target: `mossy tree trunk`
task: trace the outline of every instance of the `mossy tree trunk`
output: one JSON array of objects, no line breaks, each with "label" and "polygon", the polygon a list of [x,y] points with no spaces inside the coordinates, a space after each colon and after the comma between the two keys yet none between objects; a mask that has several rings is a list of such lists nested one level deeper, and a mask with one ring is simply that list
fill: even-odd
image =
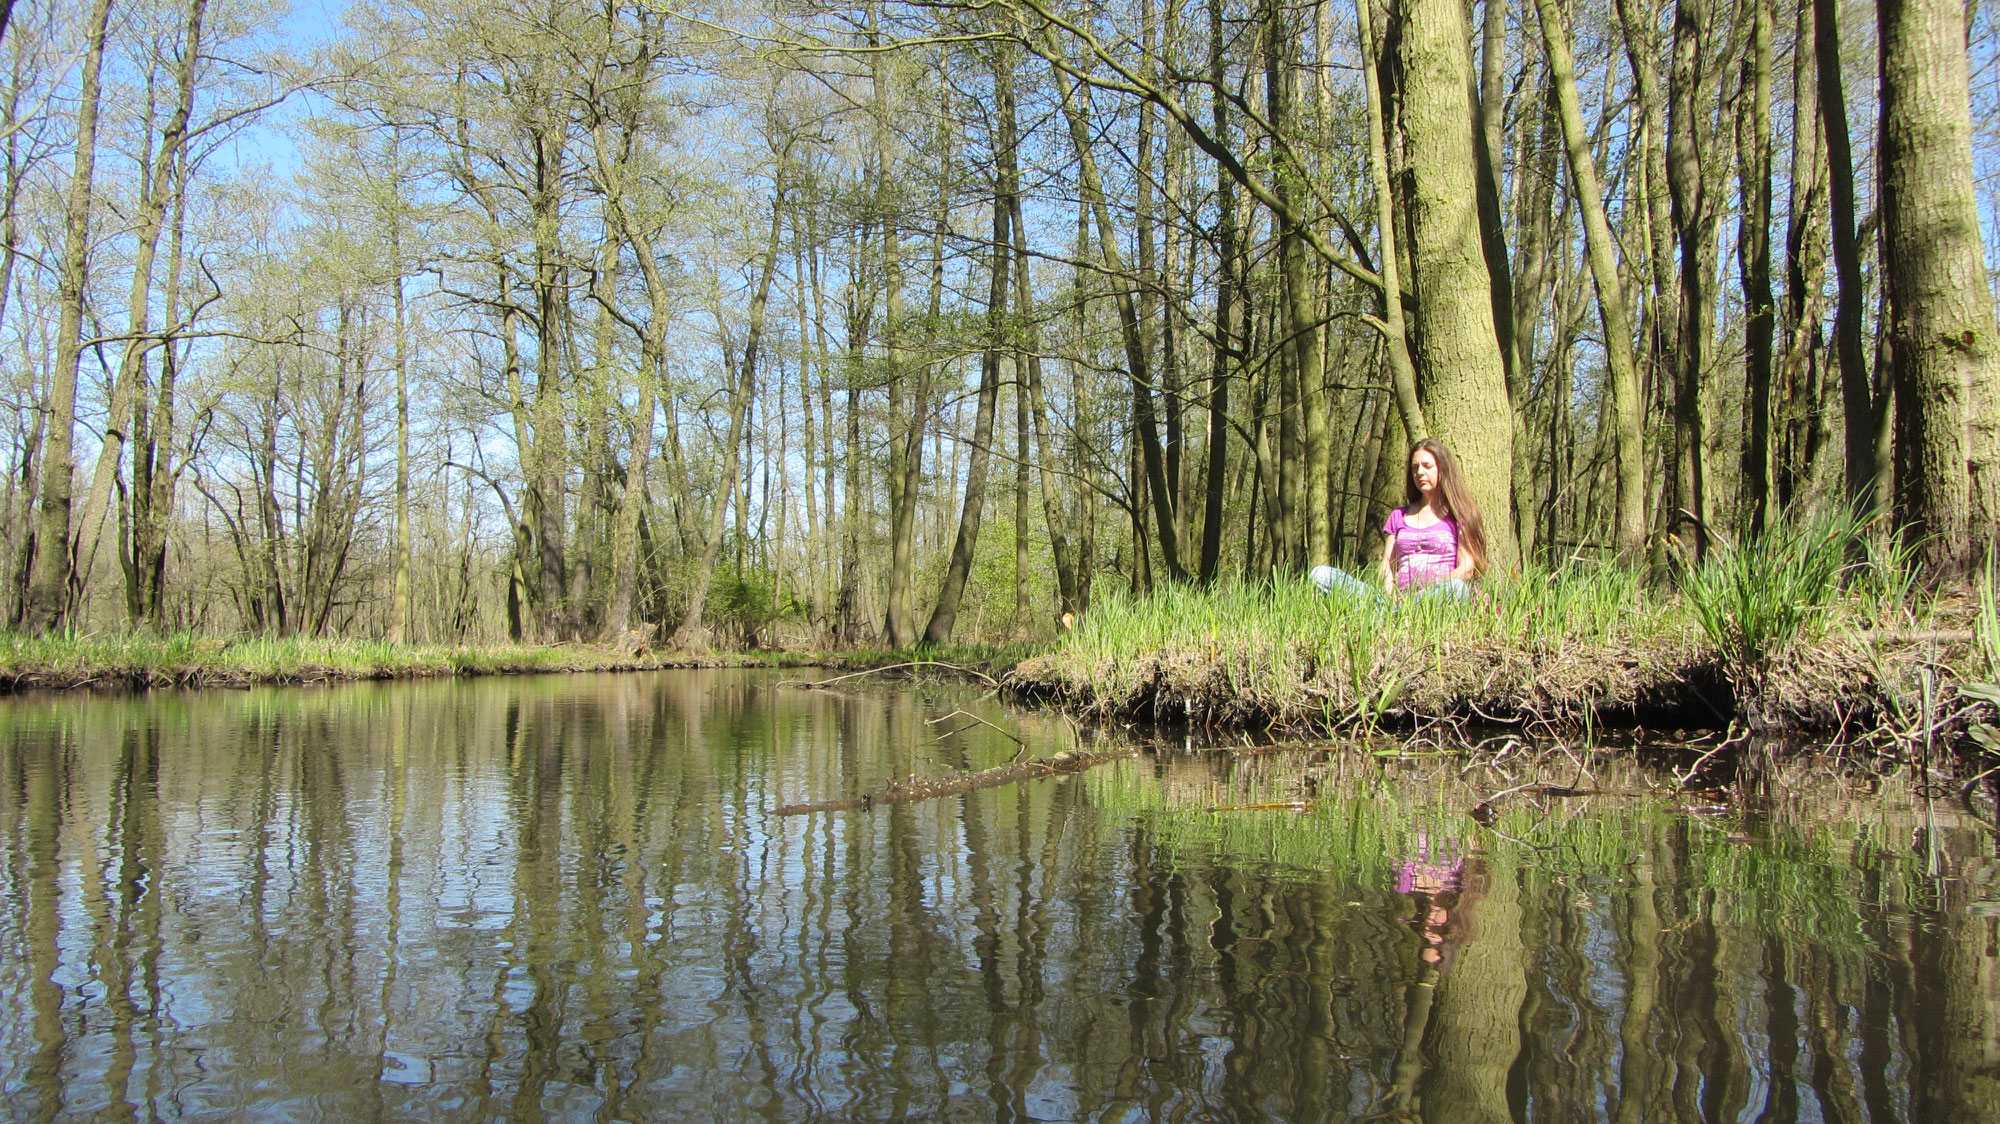
[{"label": "mossy tree trunk", "polygon": [[1473,135],[1472,74],[1465,9],[1454,0],[1404,0],[1398,6],[1398,51],[1403,70],[1401,120],[1408,160],[1410,255],[1415,293],[1414,360],[1425,418],[1433,434],[1456,453],[1484,519],[1492,565],[1505,572],[1519,562],[1512,509],[1512,422],[1509,410],[1494,407],[1508,401],[1504,367],[1496,329],[1478,205],[1478,164]]},{"label": "mossy tree trunk", "polygon": [[1969,574],[1995,542],[2000,463],[2000,346],[1981,236],[1972,167],[1965,10],[1956,0],[1880,0],[1882,198],[1897,425],[1896,515],[1929,569],[1944,576]]}]

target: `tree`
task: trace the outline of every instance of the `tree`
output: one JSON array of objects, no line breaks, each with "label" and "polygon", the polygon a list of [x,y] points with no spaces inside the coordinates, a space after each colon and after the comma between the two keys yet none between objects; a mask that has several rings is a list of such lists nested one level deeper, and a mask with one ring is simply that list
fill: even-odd
[{"label": "tree", "polygon": [[1580,109],[1566,23],[1555,0],[1535,0],[1550,62],[1552,88],[1562,126],[1565,149],[1585,229],[1587,254],[1597,295],[1613,401],[1617,493],[1614,540],[1619,552],[1632,557],[1643,548],[1645,533],[1645,480],[1642,424],[1643,406],[1635,361],[1631,349],[1632,327],[1614,251],[1614,243]]},{"label": "tree", "polygon": [[50,420],[40,473],[41,491],[32,562],[20,624],[34,632],[60,627],[71,609],[71,582],[76,554],[71,518],[78,367],[83,347],[82,332],[103,67],[111,6],[110,0],[93,0],[85,27],[85,47],[76,120],[75,147],[63,215],[64,243],[60,269],[56,349],[51,373]]},{"label": "tree", "polygon": [[1415,302],[1413,355],[1426,419],[1433,433],[1456,454],[1485,517],[1491,561],[1502,572],[1519,565],[1512,512],[1512,425],[1508,413],[1493,406],[1507,401],[1505,374],[1493,317],[1489,272],[1481,237],[1471,99],[1472,73],[1463,6],[1451,0],[1403,0],[1396,9],[1398,54],[1402,72],[1401,130],[1408,153],[1410,253]]},{"label": "tree", "polygon": [[1896,515],[1907,539],[1936,573],[1962,576],[1987,557],[2000,533],[2000,341],[1981,239],[1973,177],[1964,7],[1944,0],[1882,0],[1879,6],[1884,238],[1891,316],[1888,324],[1896,399]]}]

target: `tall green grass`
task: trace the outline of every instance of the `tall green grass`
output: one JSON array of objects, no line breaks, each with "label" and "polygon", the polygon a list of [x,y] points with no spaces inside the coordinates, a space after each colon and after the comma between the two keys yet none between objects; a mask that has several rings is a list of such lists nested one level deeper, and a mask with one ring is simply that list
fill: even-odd
[{"label": "tall green grass", "polygon": [[624,653],[604,650],[522,645],[455,647],[436,645],[396,645],[380,640],[331,638],[215,637],[186,632],[157,635],[138,633],[85,633],[73,631],[46,635],[0,633],[0,676],[75,683],[101,679],[185,683],[293,680],[303,678],[360,678],[583,669],[628,661]]},{"label": "tall green grass", "polygon": [[1719,546],[1703,564],[1685,569],[1678,582],[1692,616],[1727,661],[1740,668],[1756,668],[1823,624],[1840,591],[1839,580],[1854,554],[1861,535],[1861,524],[1843,509],[1801,519],[1782,521],[1763,535],[1740,544]]},{"label": "tall green grass", "polygon": [[1204,679],[1206,694],[1230,694],[1250,709],[1293,710],[1311,698],[1342,712],[1325,714],[1329,722],[1357,718],[1367,722],[1397,704],[1414,676],[1449,674],[1455,669],[1454,650],[1465,644],[1536,651],[1642,641],[1688,631],[1684,612],[1674,603],[1645,595],[1638,574],[1616,565],[1577,565],[1553,572],[1534,571],[1513,580],[1493,580],[1480,595],[1464,602],[1438,597],[1397,600],[1322,594],[1307,581],[1225,582],[1212,587],[1167,586],[1146,597],[1117,591],[1099,597],[1075,631],[1057,641],[1043,663],[1059,678],[1086,687],[1099,699],[1127,699],[1159,675]]},{"label": "tall green grass", "polygon": [[[1392,708],[1419,714],[1454,713],[1494,705],[1517,714],[1575,717],[1598,706],[1637,706],[1643,698],[1668,697],[1690,670],[1719,662],[1740,688],[1758,688],[1767,669],[1801,643],[1826,642],[1840,625],[1873,629],[1935,626],[1939,602],[1919,580],[1910,553],[1885,536],[1870,538],[1866,522],[1838,510],[1780,523],[1752,542],[1720,545],[1701,566],[1684,569],[1672,583],[1651,582],[1634,565],[1578,560],[1562,567],[1488,578],[1470,600],[1323,595],[1304,579],[1164,587],[1147,597],[1111,591],[1032,668],[1033,676],[1111,711],[1165,702],[1221,720],[1267,717],[1280,723],[1371,724]],[[2000,610],[1991,627],[1993,662],[2000,667]]]}]

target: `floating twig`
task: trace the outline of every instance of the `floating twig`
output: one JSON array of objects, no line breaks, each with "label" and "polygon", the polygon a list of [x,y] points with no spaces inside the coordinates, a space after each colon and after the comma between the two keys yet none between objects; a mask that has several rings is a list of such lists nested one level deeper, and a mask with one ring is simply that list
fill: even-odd
[{"label": "floating twig", "polygon": [[977,670],[937,661],[922,660],[905,662],[866,669],[820,680],[782,680],[776,686],[786,686],[804,689],[821,689],[830,684],[853,678],[886,672],[911,668],[942,668],[984,681],[989,686],[997,688],[1000,684],[993,677]]},{"label": "floating twig", "polygon": [[882,791],[855,797],[782,806],[775,812],[779,815],[797,815],[823,811],[864,810],[881,805],[901,804],[961,794],[981,789],[1066,773],[1075,773],[1137,752],[1136,748],[1122,747],[1104,752],[1066,750],[1048,757],[976,771],[958,772],[931,782],[913,777],[891,782]]},{"label": "floating twig", "polygon": [[[935,725],[960,716],[966,717],[1007,737],[1025,749],[1026,743],[1022,738],[990,721],[961,709],[955,710],[937,718],[927,720],[927,724]],[[945,732],[940,738],[960,732],[967,727],[962,726]]]},{"label": "floating twig", "polygon": [[1708,761],[1730,746],[1743,743],[1749,739],[1751,731],[1746,728],[1740,736],[1733,734],[1725,737],[1716,745],[1698,758],[1685,772],[1678,769],[1674,771],[1675,780],[1680,787],[1685,788],[1701,771]]}]

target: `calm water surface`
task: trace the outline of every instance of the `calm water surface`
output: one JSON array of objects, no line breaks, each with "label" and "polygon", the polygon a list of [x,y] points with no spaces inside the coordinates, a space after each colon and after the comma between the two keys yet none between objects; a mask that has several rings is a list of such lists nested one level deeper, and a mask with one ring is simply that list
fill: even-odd
[{"label": "calm water surface", "polygon": [[[1781,776],[1778,798],[1707,809],[1643,795],[1646,778],[1611,758],[1591,764],[1605,796],[1514,799],[1490,830],[1465,813],[1506,779],[1446,758],[1303,750],[1235,756],[1157,747],[1081,775],[872,810],[776,817],[778,805],[874,792],[894,778],[943,774],[1076,744],[1060,717],[1009,711],[970,690],[845,682],[826,692],[784,686],[800,672],[689,672],[0,702],[0,1116],[9,1119],[688,1119],[1969,1121],[2000,1119],[2000,898],[1994,836],[1960,807],[1898,786]],[[1207,810],[1305,798],[1310,810]]]}]

